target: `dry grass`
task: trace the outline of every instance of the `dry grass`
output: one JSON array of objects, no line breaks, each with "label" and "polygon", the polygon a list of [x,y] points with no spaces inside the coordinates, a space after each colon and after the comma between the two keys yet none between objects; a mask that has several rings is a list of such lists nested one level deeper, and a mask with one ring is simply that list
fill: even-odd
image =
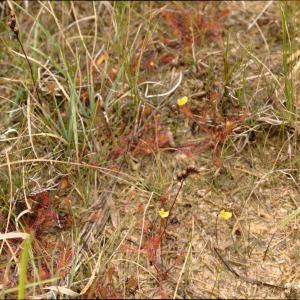
[{"label": "dry grass", "polygon": [[[25,296],[31,298],[298,298],[300,289],[299,194],[299,60],[299,4],[295,2],[104,2],[9,2],[1,4],[0,123],[0,297],[12,298]],[[188,96],[187,105],[177,106],[177,98]],[[226,220],[219,215],[223,209],[233,214]],[[170,215],[161,219],[159,212],[163,208]],[[16,19],[16,25],[11,23],[10,8]]]}]

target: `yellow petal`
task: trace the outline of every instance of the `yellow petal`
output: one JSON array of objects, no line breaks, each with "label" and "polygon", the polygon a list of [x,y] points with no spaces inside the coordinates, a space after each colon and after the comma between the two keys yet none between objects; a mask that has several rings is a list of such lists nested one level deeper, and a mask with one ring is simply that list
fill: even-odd
[{"label": "yellow petal", "polygon": [[163,208],[159,210],[159,214],[161,218],[167,218],[169,215],[169,211],[165,211]]},{"label": "yellow petal", "polygon": [[188,101],[188,97],[186,96],[179,98],[177,101],[178,106],[182,106],[186,104]]},{"label": "yellow petal", "polygon": [[231,218],[232,216],[232,212],[223,210],[219,213],[219,217],[225,220],[227,220]]}]

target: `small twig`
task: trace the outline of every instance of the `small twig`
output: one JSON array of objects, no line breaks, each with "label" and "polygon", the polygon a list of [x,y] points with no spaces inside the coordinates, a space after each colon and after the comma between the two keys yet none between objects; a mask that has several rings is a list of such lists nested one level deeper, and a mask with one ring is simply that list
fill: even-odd
[{"label": "small twig", "polygon": [[266,257],[268,251],[272,241],[274,237],[276,232],[274,232],[271,238],[265,251],[264,252],[263,261],[265,261]]},{"label": "small twig", "polygon": [[225,266],[226,266],[229,271],[233,273],[236,277],[240,278],[240,275],[227,263],[219,253],[215,247],[214,246],[214,250],[219,258]]},{"label": "small twig", "polygon": [[215,247],[213,248],[218,257],[230,272],[232,273],[241,280],[242,280],[245,282],[262,286],[270,287],[284,290],[288,288],[283,286],[275,285],[255,279],[251,278],[248,278],[242,275],[241,275],[226,262],[216,248]]}]

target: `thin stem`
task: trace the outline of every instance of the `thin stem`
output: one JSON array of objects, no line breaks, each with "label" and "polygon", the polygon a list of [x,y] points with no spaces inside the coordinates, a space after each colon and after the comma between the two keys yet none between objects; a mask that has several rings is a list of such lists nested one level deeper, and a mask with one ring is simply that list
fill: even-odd
[{"label": "thin stem", "polygon": [[32,66],[27,56],[24,48],[22,43],[19,38],[19,36],[15,34],[16,38],[18,42],[21,47],[23,53],[25,57],[30,70],[31,76],[34,86],[34,91],[36,91],[37,97],[40,103],[41,103],[41,101],[38,90],[35,79],[34,78]]},{"label": "thin stem", "polygon": [[166,220],[164,228],[162,233],[161,233],[160,237],[161,239],[164,234],[166,230],[168,223],[169,220],[171,215],[172,210],[175,204],[179,194],[182,188],[183,184],[185,178],[182,178],[180,184],[179,188],[174,199],[172,204],[169,210],[169,214]]}]

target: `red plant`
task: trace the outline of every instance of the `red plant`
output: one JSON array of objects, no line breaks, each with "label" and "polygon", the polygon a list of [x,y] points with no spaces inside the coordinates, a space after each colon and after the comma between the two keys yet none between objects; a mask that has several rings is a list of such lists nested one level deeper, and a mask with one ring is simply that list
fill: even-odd
[{"label": "red plant", "polygon": [[65,279],[66,275],[68,274],[72,257],[73,253],[71,247],[65,248],[65,244],[61,244],[60,250],[61,250],[60,254],[57,260],[56,266],[60,276],[63,279]]},{"label": "red plant", "polygon": [[31,229],[35,232],[36,237],[39,237],[41,233],[46,232],[52,231],[58,224],[59,217],[52,206],[49,195],[47,191],[35,195],[31,197],[34,203],[33,208],[33,214],[29,221],[29,225]]},{"label": "red plant", "polygon": [[95,298],[100,296],[100,298],[107,299],[120,299],[122,298],[122,294],[116,289],[113,277],[117,277],[117,281],[119,281],[118,275],[114,267],[111,267],[106,270],[105,271],[104,275],[101,276],[101,279],[97,280],[93,286],[90,289],[88,293],[88,297],[86,298]]},{"label": "red plant", "polygon": [[219,167],[221,166],[221,162],[219,158],[219,147],[233,131],[236,128],[246,119],[246,113],[242,113],[238,116],[234,115],[225,117],[220,114],[218,110],[218,104],[220,100],[220,94],[211,92],[210,97],[212,109],[211,117],[212,118],[208,119],[206,111],[201,111],[200,115],[197,115],[197,112],[193,112],[188,104],[181,106],[179,109],[181,113],[185,118],[189,119],[192,123],[197,125],[200,130],[207,135],[206,140],[200,143],[184,144],[176,147],[177,150],[182,152],[189,156],[197,155],[208,148],[212,148],[213,161],[216,166]]},{"label": "red plant", "polygon": [[151,237],[145,242],[145,248],[149,262],[154,266],[159,273],[161,273],[161,266],[158,252],[161,244],[161,236],[162,235],[158,234]]},{"label": "red plant", "polygon": [[175,58],[176,57],[172,54],[170,53],[167,53],[163,54],[161,57],[160,55],[159,62],[160,64],[164,64],[165,65],[171,63]]},{"label": "red plant", "polygon": [[[183,7],[177,4],[175,9],[163,10],[161,14],[162,18],[173,34],[177,39],[183,50],[190,51],[193,43],[198,44],[202,36],[209,40],[216,39],[220,37],[223,31],[223,27],[222,19],[229,15],[229,9],[220,9],[217,7],[215,7],[211,4],[209,8],[206,4],[200,3],[195,11]],[[163,38],[167,46],[171,46],[167,38]],[[204,16],[198,12],[204,12],[205,5],[210,11],[206,10]]]},{"label": "red plant", "polygon": [[135,155],[150,155],[157,152],[161,149],[173,145],[173,140],[171,132],[162,128],[159,116],[154,115],[151,120],[146,121],[141,132],[136,140],[133,143],[130,134],[127,136],[121,136],[119,139],[119,145],[113,148],[110,153],[110,157],[114,160],[124,154],[127,150]]}]

